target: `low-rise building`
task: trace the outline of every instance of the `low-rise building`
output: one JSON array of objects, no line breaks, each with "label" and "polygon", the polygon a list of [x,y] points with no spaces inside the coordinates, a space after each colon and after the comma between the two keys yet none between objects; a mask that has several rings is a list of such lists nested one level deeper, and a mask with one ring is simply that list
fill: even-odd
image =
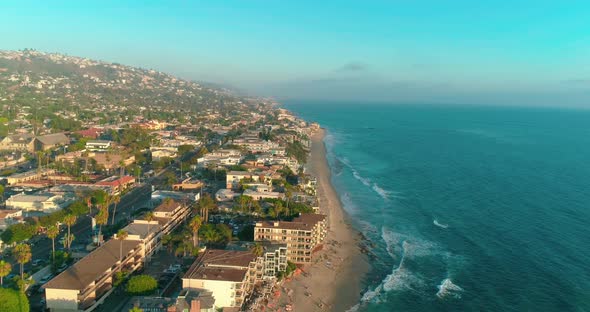
[{"label": "low-rise building", "polygon": [[144,259],[148,261],[156,250],[157,250],[161,247],[162,229],[158,221],[134,220],[134,221],[122,229],[128,233],[127,239],[134,240],[138,240],[142,242],[143,246],[144,254]]},{"label": "low-rise building", "polygon": [[181,183],[173,184],[172,187],[174,191],[183,191],[188,190],[186,191],[195,190],[199,190],[205,185],[202,181],[190,178],[184,179]]},{"label": "low-rise building", "polygon": [[107,140],[90,140],[88,141],[87,141],[85,146],[86,150],[91,151],[105,151],[112,147],[112,142]]},{"label": "low-rise building", "polygon": [[44,213],[50,213],[62,209],[72,201],[60,195],[51,193],[38,193],[36,194],[18,194],[10,197],[6,202],[6,207],[10,209],[28,211],[40,211]]},{"label": "low-rise building", "polygon": [[254,237],[255,241],[265,241],[283,243],[287,245],[287,260],[296,263],[302,264],[311,263],[313,251],[323,242],[327,233],[327,221],[325,215],[317,214],[303,214],[291,221],[260,221],[256,223],[254,231]]},{"label": "low-rise building", "polygon": [[252,289],[256,280],[256,263],[257,258],[252,252],[209,249],[200,254],[193,264],[183,277],[182,282],[183,289],[204,289],[211,292],[215,300],[215,304],[216,308],[230,307],[241,307],[245,299]]},{"label": "low-rise building", "polygon": [[216,312],[214,306],[215,300],[210,292],[203,290],[182,290],[177,298],[163,297],[132,297],[127,307],[122,311],[127,311],[137,307],[143,311],[156,312]]},{"label": "low-rise building", "polygon": [[46,306],[52,312],[60,312],[89,311],[101,303],[112,292],[115,273],[121,271],[132,272],[136,270],[142,265],[143,254],[142,241],[129,239],[123,240],[112,239],[96,249],[69,268],[55,277],[43,286],[45,290]]},{"label": "low-rise building", "polygon": [[255,200],[272,199],[279,199],[283,197],[283,193],[277,192],[263,191],[259,191],[255,189],[246,189],[243,193],[244,196],[248,196]]},{"label": "low-rise building", "polygon": [[0,212],[0,231],[4,230],[9,226],[14,224],[23,222],[22,211],[20,210],[1,209]]},{"label": "low-rise building", "polygon": [[159,223],[162,228],[162,235],[170,233],[175,227],[186,219],[190,213],[190,207],[184,203],[176,201],[169,198],[165,198],[159,206],[154,209],[153,212],[155,218]]},{"label": "low-rise building", "polygon": [[135,178],[131,176],[123,176],[121,177],[113,176],[108,178],[107,178],[96,183],[95,185],[100,186],[106,186],[111,188],[111,194],[119,194],[123,191],[133,186],[135,182]]},{"label": "low-rise building", "polygon": [[51,174],[54,174],[56,171],[53,169],[43,169],[39,170],[31,170],[26,172],[13,174],[6,178],[8,186],[11,186],[26,182],[40,180],[46,177]]},{"label": "low-rise building", "polygon": [[44,151],[62,145],[67,145],[70,141],[68,137],[63,133],[54,133],[36,137],[33,144],[34,151]]},{"label": "low-rise building", "polygon": [[266,174],[247,172],[249,171],[229,171],[226,175],[226,189],[238,189],[241,182],[249,183],[254,182],[259,182],[264,183],[268,185],[272,185],[272,180]]}]

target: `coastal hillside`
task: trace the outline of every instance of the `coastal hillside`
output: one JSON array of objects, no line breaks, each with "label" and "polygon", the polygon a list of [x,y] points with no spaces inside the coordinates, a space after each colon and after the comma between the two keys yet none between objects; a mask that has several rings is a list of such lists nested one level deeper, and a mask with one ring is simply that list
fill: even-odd
[{"label": "coastal hillside", "polygon": [[162,72],[93,60],[85,58],[52,53],[46,53],[33,50],[24,50],[20,51],[0,51],[0,104],[10,103],[10,105],[36,107],[45,107],[58,106],[62,109],[66,107],[82,107],[90,112],[106,105],[124,106],[132,109],[159,108],[170,108],[188,110],[196,112],[206,109],[225,110],[246,102],[229,90],[180,79]]}]

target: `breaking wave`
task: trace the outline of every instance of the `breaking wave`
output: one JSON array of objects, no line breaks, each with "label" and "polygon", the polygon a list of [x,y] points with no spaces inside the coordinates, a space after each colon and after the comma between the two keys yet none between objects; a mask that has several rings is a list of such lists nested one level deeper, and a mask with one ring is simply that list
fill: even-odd
[{"label": "breaking wave", "polygon": [[436,296],[442,299],[445,298],[452,298],[459,299],[461,298],[461,294],[463,291],[463,289],[457,285],[453,283],[451,279],[449,278],[445,278],[438,287],[439,290],[436,294]]},{"label": "breaking wave", "polygon": [[363,295],[359,303],[347,311],[356,311],[362,306],[368,303],[374,303],[382,301],[383,297],[387,292],[405,290],[416,290],[425,284],[421,277],[405,267],[405,261],[414,257],[427,255],[431,253],[435,245],[425,241],[412,239],[406,235],[394,232],[383,227],[381,236],[386,246],[386,250],[389,255],[394,261],[399,258],[398,264],[393,266],[391,273],[386,276],[374,289],[367,290]]},{"label": "breaking wave", "polygon": [[440,223],[435,219],[434,218],[433,223],[434,225],[441,228],[445,229],[448,228],[448,224],[444,224]]},{"label": "breaking wave", "polygon": [[372,182],[371,179],[364,177],[353,167],[348,159],[344,158],[337,157],[337,162],[349,168],[354,178],[361,182],[362,184],[371,189],[385,200],[389,200],[393,193],[384,189],[376,183]]}]

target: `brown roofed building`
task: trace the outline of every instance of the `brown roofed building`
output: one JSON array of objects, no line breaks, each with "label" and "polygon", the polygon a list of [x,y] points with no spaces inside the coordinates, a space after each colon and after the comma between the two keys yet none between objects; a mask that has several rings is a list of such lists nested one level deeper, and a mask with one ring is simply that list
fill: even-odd
[{"label": "brown roofed building", "polygon": [[241,307],[247,294],[251,291],[256,280],[256,274],[258,258],[252,253],[248,251],[212,250],[207,250],[198,257],[190,268],[182,278],[183,284],[183,289],[205,289],[211,292],[215,300],[215,308],[230,307]]},{"label": "brown roofed building", "polygon": [[66,145],[70,143],[70,139],[63,133],[54,133],[36,137],[34,141],[34,151],[44,151],[56,147],[60,145]]},{"label": "brown roofed building", "polygon": [[311,263],[313,251],[322,243],[326,236],[327,232],[327,220],[325,215],[317,214],[303,214],[291,221],[261,221],[256,223],[254,231],[254,237],[255,241],[265,241],[283,243],[287,245],[287,260],[296,263],[302,264]]},{"label": "brown roofed building", "polygon": [[162,227],[162,231],[163,235],[170,233],[178,224],[182,222],[187,218],[190,213],[190,208],[185,204],[172,199],[167,198],[162,201],[162,203],[153,210],[154,215],[155,219],[159,222]]},{"label": "brown roofed building", "polygon": [[115,273],[122,270],[133,272],[141,266],[143,255],[143,244],[138,240],[125,240],[121,241],[113,239],[101,246],[44,285],[47,307],[52,311],[83,311],[100,304],[113,288],[113,281]]}]

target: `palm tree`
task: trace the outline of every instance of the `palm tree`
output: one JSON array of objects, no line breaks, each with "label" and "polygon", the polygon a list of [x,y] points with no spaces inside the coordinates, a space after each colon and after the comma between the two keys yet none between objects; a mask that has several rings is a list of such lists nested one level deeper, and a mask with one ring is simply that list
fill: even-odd
[{"label": "palm tree", "polygon": [[155,217],[154,213],[150,211],[151,212],[147,212],[144,217],[144,220],[148,221],[148,235],[149,237],[151,223],[155,218]]},{"label": "palm tree", "polygon": [[120,261],[123,261],[123,257],[122,252],[123,242],[128,236],[128,232],[124,230],[119,230],[117,234],[117,238],[120,242]]},{"label": "palm tree", "polygon": [[52,259],[54,263],[55,261],[55,238],[58,236],[59,232],[59,228],[55,225],[51,225],[53,226],[49,226],[47,230],[47,237],[51,239],[52,241]]},{"label": "palm tree", "polygon": [[96,216],[96,222],[99,226],[99,230],[97,234],[97,242],[99,246],[101,244],[102,232],[102,226],[107,224],[108,222],[108,208],[102,207]]},{"label": "palm tree", "polygon": [[289,203],[292,196],[292,191],[288,188],[287,187],[285,191],[286,203],[286,207],[285,212],[288,217],[289,215]]},{"label": "palm tree", "polygon": [[115,223],[115,218],[117,206],[120,201],[121,201],[121,197],[119,195],[115,195],[112,199],[112,201],[114,204],[112,219],[112,220],[111,224],[114,225]]},{"label": "palm tree", "polygon": [[3,286],[3,278],[9,274],[11,273],[12,267],[10,263],[3,260],[0,260],[0,286]]},{"label": "palm tree", "polygon": [[198,248],[198,232],[202,224],[202,220],[200,216],[196,216],[192,218],[189,224],[189,226],[192,232],[193,240],[193,244],[195,248]]},{"label": "palm tree", "polygon": [[275,211],[275,218],[279,217],[285,210],[283,204],[281,202],[277,202],[275,205],[274,209]]},{"label": "palm tree", "polygon": [[262,256],[263,252],[264,252],[264,248],[260,243],[256,243],[253,247],[252,245],[251,251],[254,255],[258,257]]},{"label": "palm tree", "polygon": [[215,203],[213,200],[209,195],[210,194],[205,194],[199,201],[199,203],[200,213],[203,218],[204,223],[208,223],[208,214],[211,209],[215,208]]},{"label": "palm tree", "polygon": [[68,231],[66,241],[68,242],[66,247],[67,247],[68,251],[70,249],[71,233],[71,226],[75,224],[77,219],[77,217],[76,216],[72,214],[69,214],[64,217],[64,222],[67,226],[68,227]]},{"label": "palm tree", "polygon": [[20,265],[20,271],[21,279],[25,278],[24,277],[24,264],[29,262],[31,260],[32,256],[31,249],[29,245],[25,244],[19,244],[14,247],[14,248],[13,252],[15,257],[15,259]]}]

